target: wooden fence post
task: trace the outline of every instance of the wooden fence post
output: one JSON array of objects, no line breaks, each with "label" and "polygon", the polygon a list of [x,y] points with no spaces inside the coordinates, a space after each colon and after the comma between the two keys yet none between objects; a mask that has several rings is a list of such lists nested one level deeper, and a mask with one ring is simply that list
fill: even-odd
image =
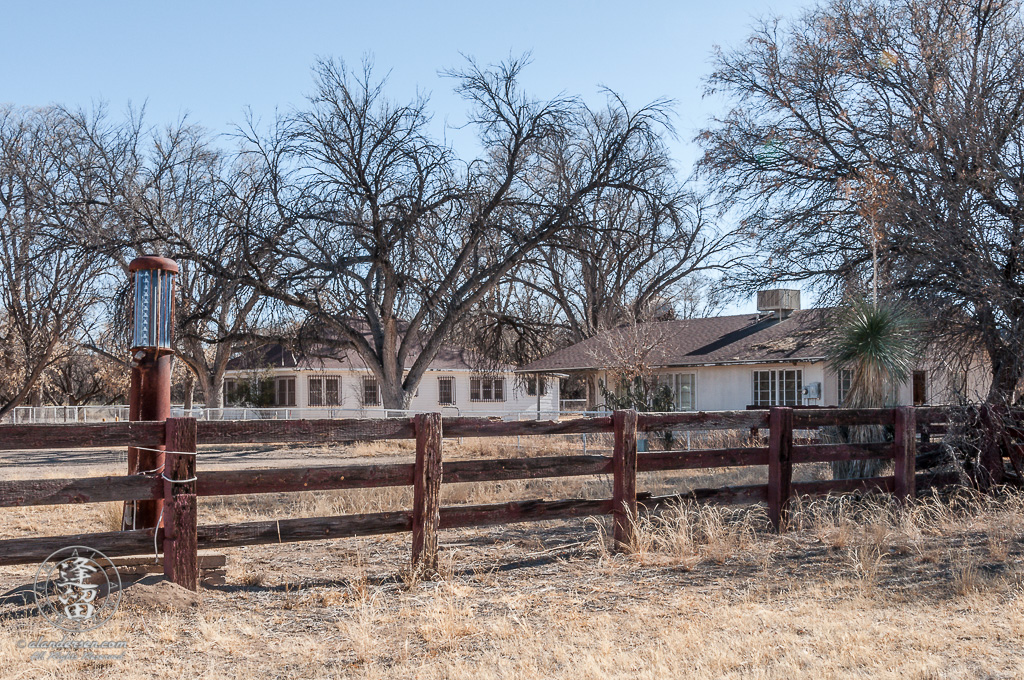
[{"label": "wooden fence post", "polygon": [[905,406],[895,409],[894,448],[894,455],[895,497],[904,504],[916,496],[916,413],[913,407]]},{"label": "wooden fence post", "polygon": [[613,412],[614,444],[612,465],[613,475],[613,538],[617,549],[630,549],[634,543],[634,526],[637,516],[636,483],[637,461],[637,412],[632,410]]},{"label": "wooden fence post", "polygon": [[417,414],[414,419],[414,427],[416,438],[416,455],[414,477],[414,498],[412,524],[412,565],[415,570],[423,570],[429,573],[437,571],[438,549],[438,530],[440,518],[440,494],[442,478],[442,423],[440,413]]},{"label": "wooden fence post", "polygon": [[196,420],[192,418],[169,418],[166,422],[166,437],[167,451],[165,455],[164,478],[163,531],[164,575],[171,581],[192,591],[197,590],[198,584],[196,467]]},{"label": "wooden fence post", "polygon": [[768,482],[767,497],[769,518],[776,532],[781,532],[785,526],[788,513],[788,505],[792,490],[792,468],[791,457],[793,441],[793,409],[786,407],[774,407],[770,409],[769,425],[770,429]]}]

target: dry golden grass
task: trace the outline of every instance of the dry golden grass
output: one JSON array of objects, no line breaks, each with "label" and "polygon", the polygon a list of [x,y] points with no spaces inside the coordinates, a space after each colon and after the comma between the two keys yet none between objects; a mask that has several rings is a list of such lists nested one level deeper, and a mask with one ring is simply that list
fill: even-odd
[{"label": "dry golden grass", "polygon": [[[1024,676],[1024,496],[1012,492],[990,497],[964,491],[945,496],[931,494],[905,509],[882,497],[803,499],[794,506],[788,534],[769,533],[763,509],[725,508],[685,503],[637,522],[638,543],[632,555],[614,554],[608,548],[605,520],[444,532],[440,580],[422,581],[408,570],[408,538],[401,536],[229,550],[229,587],[204,591],[199,609],[172,613],[125,608],[89,639],[128,639],[125,660],[106,663],[32,661],[17,640],[60,637],[11,596],[0,607],[0,678],[104,677],[138,679],[172,676],[206,678],[598,678],[1012,678]],[[0,581],[8,591],[30,580],[30,568],[0,570]]]},{"label": "dry golden grass", "polygon": [[[0,678],[250,678],[599,678],[1011,678],[1024,677],[1024,495],[1013,491],[990,496],[963,491],[925,496],[904,509],[887,497],[801,498],[794,503],[786,535],[771,534],[764,510],[682,504],[636,520],[637,543],[630,555],[611,552],[607,518],[443,532],[439,574],[433,581],[410,569],[408,535],[229,549],[228,586],[204,590],[200,608],[172,613],[124,606],[107,626],[82,637],[130,641],[123,661],[100,663],[32,659],[18,640],[58,637],[20,596],[35,567],[0,568],[0,655]],[[373,489],[200,499],[201,524],[406,509],[411,506],[411,489]],[[0,537],[108,531],[120,524],[120,504],[4,509]],[[513,499],[608,497],[611,479],[596,477],[444,486],[444,503],[490,503]],[[764,483],[764,468],[641,474],[638,488],[661,495],[701,487]],[[530,447],[512,437],[499,442],[479,440],[446,441],[446,457],[558,455],[579,451],[580,442],[553,440]],[[344,452],[343,458],[408,459],[409,444],[374,444]],[[699,446],[733,446],[742,435],[708,434]],[[821,479],[829,474],[825,466],[797,466],[796,479]],[[610,443],[591,438],[588,451]]]}]

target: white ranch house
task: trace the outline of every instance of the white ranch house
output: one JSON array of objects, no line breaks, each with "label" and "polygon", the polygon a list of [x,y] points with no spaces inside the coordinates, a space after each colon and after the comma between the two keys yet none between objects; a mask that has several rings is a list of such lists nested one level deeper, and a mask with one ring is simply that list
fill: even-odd
[{"label": "white ranch house", "polygon": [[[658,322],[609,330],[522,367],[521,372],[532,374],[573,375],[583,378],[587,387],[587,410],[600,409],[603,405],[601,386],[616,387],[616,369],[641,355],[660,381],[672,387],[676,410],[716,411],[775,406],[839,406],[850,383],[850,371],[835,372],[827,367],[828,309],[800,309],[799,290],[775,290],[758,293],[759,313],[675,321]],[[922,362],[910,381],[899,390],[900,405],[944,404],[983,400],[987,390],[987,375],[983,361],[975,360],[967,369],[932,358]]]},{"label": "white ranch house", "polygon": [[[322,417],[381,417],[403,413],[383,408],[377,379],[354,352],[339,351],[329,358],[305,356],[275,343],[265,347],[259,352],[236,357],[229,363],[225,385],[225,407],[240,407],[237,398],[244,384],[260,381],[272,386],[272,403],[265,406],[284,413],[281,417],[311,418]],[[424,375],[408,409],[412,412],[441,412],[447,415],[509,416],[532,417],[558,417],[560,380],[557,375],[546,375],[540,379],[541,394],[537,393],[537,377],[519,375],[509,367],[492,370],[479,370],[468,350],[445,347],[438,354]]]}]

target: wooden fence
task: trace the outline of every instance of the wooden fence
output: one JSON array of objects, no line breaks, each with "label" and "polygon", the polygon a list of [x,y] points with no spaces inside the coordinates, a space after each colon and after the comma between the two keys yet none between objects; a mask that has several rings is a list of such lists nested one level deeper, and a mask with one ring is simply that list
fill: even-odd
[{"label": "wooden fence", "polygon": [[[915,486],[948,481],[916,473],[917,429],[915,408],[857,410],[773,408],[769,410],[659,415],[620,411],[610,416],[553,421],[504,422],[470,418],[443,418],[435,412],[404,419],[218,422],[176,417],[167,421],[71,425],[0,425],[0,450],[112,446],[167,447],[163,474],[0,482],[0,507],[164,499],[163,528],[0,540],[0,565],[35,563],[68,545],[87,545],[112,557],[153,553],[155,544],[163,546],[165,574],[173,581],[194,590],[198,584],[197,550],[405,532],[411,532],[413,564],[436,569],[438,532],[444,529],[611,514],[616,545],[630,546],[636,513],[686,499],[729,504],[766,503],[773,527],[783,530],[789,502],[795,495],[879,491],[904,499],[914,496]],[[364,488],[413,485],[414,498],[412,510],[198,526],[197,497]],[[322,444],[404,438],[416,442],[415,463],[250,470],[197,471],[196,444],[309,442]],[[440,507],[441,483],[496,481],[611,474],[613,495],[605,499],[526,500],[495,504]],[[612,455],[575,455],[444,461],[442,438],[561,435],[610,432],[615,436]],[[637,472],[767,465],[766,484],[695,490],[684,494],[659,496],[637,491]],[[637,433],[698,430],[744,430],[768,428],[768,446],[637,453]],[[793,483],[794,464],[872,459],[894,459],[894,475],[866,479]],[[895,433],[892,442],[863,444],[794,444],[794,431],[858,424],[881,424]],[[927,411],[928,423],[941,419],[940,411]]]}]

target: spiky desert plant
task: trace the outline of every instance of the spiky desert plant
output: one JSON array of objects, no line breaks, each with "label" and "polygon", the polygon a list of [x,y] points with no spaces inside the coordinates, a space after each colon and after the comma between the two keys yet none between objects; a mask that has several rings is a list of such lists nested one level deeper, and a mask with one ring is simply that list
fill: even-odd
[{"label": "spiky desert plant", "polygon": [[[829,351],[829,367],[837,373],[842,369],[852,370],[851,384],[841,406],[847,408],[884,408],[897,406],[899,388],[909,380],[920,355],[920,323],[906,306],[892,302],[872,303],[858,299],[840,314],[831,339]],[[822,436],[842,442],[859,443],[882,440],[885,436],[884,427],[873,425],[862,425],[845,428],[834,428]],[[834,479],[845,479],[877,476],[884,461],[873,459],[860,461],[837,462],[832,464]]]}]

